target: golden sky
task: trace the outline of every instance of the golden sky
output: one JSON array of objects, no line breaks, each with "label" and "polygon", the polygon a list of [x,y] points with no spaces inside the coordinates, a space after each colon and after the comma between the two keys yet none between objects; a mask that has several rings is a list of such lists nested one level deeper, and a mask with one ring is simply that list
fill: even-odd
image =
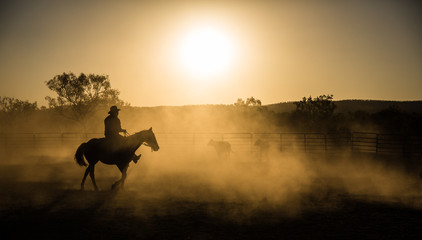
[{"label": "golden sky", "polygon": [[45,82],[63,72],[104,74],[109,75],[112,87],[121,91],[120,97],[134,106],[184,105],[199,104],[232,104],[239,98],[255,97],[262,100],[263,104],[298,100],[308,95],[334,94],[334,99],[422,100],[422,11],[418,1],[402,0],[343,1],[339,0],[311,1],[88,1],[29,1],[7,1],[0,2],[0,96],[15,97],[24,100],[36,101],[41,105],[45,105],[44,96],[53,95],[45,86]]}]

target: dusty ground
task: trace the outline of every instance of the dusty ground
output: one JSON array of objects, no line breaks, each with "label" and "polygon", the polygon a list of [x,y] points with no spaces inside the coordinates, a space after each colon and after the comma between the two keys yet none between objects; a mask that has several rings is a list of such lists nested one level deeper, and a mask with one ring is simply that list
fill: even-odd
[{"label": "dusty ground", "polygon": [[120,176],[115,172],[99,167],[97,177],[101,192],[92,191],[90,179],[87,183],[88,191],[79,191],[79,184],[83,169],[70,162],[53,163],[40,161],[25,167],[15,164],[1,165],[0,170],[0,226],[2,239],[208,239],[422,239],[422,195],[416,194],[404,198],[382,196],[375,194],[365,195],[352,193],[328,183],[337,180],[313,178],[310,182],[314,186],[306,191],[294,192],[295,197],[289,197],[279,201],[270,198],[272,189],[261,196],[258,191],[257,198],[244,198],[240,192],[227,195],[216,188],[181,173],[164,171],[153,178],[145,172],[130,171],[126,191],[109,191],[108,186]]}]

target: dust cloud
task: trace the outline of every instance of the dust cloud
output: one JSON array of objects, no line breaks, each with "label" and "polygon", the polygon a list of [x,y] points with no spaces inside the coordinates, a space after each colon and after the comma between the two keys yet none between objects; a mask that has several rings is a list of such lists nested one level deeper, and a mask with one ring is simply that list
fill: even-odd
[{"label": "dust cloud", "polygon": [[[359,198],[371,201],[392,202],[416,208],[422,208],[420,197],[421,181],[418,177],[420,166],[410,167],[405,164],[400,156],[385,156],[355,153],[349,150],[323,153],[303,152],[293,145],[290,150],[280,149],[277,141],[270,142],[268,157],[264,159],[259,159],[259,148],[253,144],[255,139],[249,138],[249,133],[264,133],[279,132],[286,129],[275,127],[262,117],[257,117],[251,112],[236,112],[234,108],[222,111],[216,106],[198,108],[193,106],[184,108],[150,108],[143,111],[123,110],[121,115],[122,127],[133,133],[152,126],[161,149],[157,152],[150,152],[149,147],[143,146],[136,152],[143,154],[138,164],[130,163],[126,185],[126,190],[118,193],[125,197],[124,203],[132,206],[132,214],[137,213],[144,216],[147,202],[156,202],[161,204],[175,202],[189,202],[208,205],[210,212],[232,216],[236,218],[250,215],[257,209],[276,209],[290,216],[298,216],[304,210],[311,208],[337,209],[341,203],[338,199],[345,196]],[[1,185],[4,191],[18,192],[29,198],[34,195],[42,199],[49,199],[49,186],[54,191],[78,191],[85,168],[80,167],[73,161],[73,155],[78,145],[87,139],[80,138],[55,145],[38,146],[30,151],[24,147],[8,148],[7,154],[1,156]],[[97,163],[96,168],[96,178],[101,192],[109,192],[112,184],[120,178],[120,173],[116,167]],[[219,158],[214,148],[206,144],[212,139],[230,142],[233,148],[229,158]],[[44,186],[42,198],[39,191],[26,187],[14,187],[26,182],[32,185],[38,183]],[[89,176],[86,183],[87,195],[93,190]],[[172,208],[170,203],[165,209],[161,208],[162,214],[177,210]],[[222,210],[218,207],[222,204],[231,204],[232,208]],[[93,131],[102,132],[102,124],[96,124]],[[13,200],[2,199],[5,207]],[[101,115],[97,120],[102,123]]]},{"label": "dust cloud", "polygon": [[[130,209],[131,214],[144,217],[160,215],[177,214],[184,210],[175,207],[179,203],[192,203],[206,206],[208,214],[221,216],[238,221],[249,218],[259,210],[274,211],[290,217],[299,217],[303,211],[334,211],[342,206],[342,198],[351,198],[388,204],[397,204],[421,210],[420,193],[420,180],[408,170],[376,161],[367,157],[349,158],[343,155],[329,156],[318,154],[287,153],[273,152],[267,162],[259,162],[252,156],[248,157],[234,152],[230,159],[222,161],[212,149],[204,150],[206,153],[197,153],[186,156],[181,148],[179,153],[165,150],[151,153],[147,148],[142,147],[142,157],[138,164],[130,163],[125,191],[118,191],[112,201],[101,207],[116,210],[123,206]],[[63,160],[55,163],[49,162],[20,165],[2,165],[1,184],[4,192],[10,191],[14,194],[3,194],[3,206],[18,205],[40,205],[54,201],[56,192],[79,192],[80,182],[85,169]],[[112,193],[110,186],[121,177],[117,167],[99,163],[96,168],[96,177],[100,190],[99,194]],[[93,187],[89,178],[86,183],[86,195],[79,196],[85,199],[93,193]],[[72,203],[66,203],[66,207],[78,207],[79,201]],[[14,196],[20,196],[20,202],[16,204]]]},{"label": "dust cloud", "polygon": [[171,155],[154,157],[144,161],[141,168],[135,167],[132,171],[127,184],[131,190],[143,192],[151,198],[198,202],[235,202],[244,204],[251,210],[256,207],[266,207],[282,209],[293,215],[299,214],[305,204],[309,204],[307,196],[311,196],[318,202],[325,202],[326,208],[337,207],[335,203],[330,207],[330,202],[339,195],[355,196],[364,199],[391,202],[399,202],[403,204],[411,204],[412,197],[419,195],[420,184],[415,176],[402,169],[393,168],[381,163],[377,163],[365,156],[359,159],[342,156],[332,156],[328,157],[323,155],[309,156],[302,154],[291,154],[273,153],[268,162],[257,162],[253,158],[232,156],[229,161],[221,162],[215,153],[210,152],[208,157],[199,157],[195,156],[190,159],[171,158]]}]

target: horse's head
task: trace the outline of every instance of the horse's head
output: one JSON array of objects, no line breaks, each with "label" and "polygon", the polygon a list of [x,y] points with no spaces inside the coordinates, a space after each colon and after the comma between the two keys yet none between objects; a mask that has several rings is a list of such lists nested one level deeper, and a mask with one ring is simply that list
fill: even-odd
[{"label": "horse's head", "polygon": [[152,130],[152,128],[150,128],[150,129],[142,131],[140,133],[143,139],[142,139],[144,142],[144,144],[150,147],[152,151],[157,151],[159,150],[159,146],[156,139],[155,135]]}]

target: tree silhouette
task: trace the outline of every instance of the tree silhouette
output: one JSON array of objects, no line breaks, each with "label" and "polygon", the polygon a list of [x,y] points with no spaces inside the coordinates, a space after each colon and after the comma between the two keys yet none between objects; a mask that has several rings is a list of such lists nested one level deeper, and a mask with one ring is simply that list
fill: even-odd
[{"label": "tree silhouette", "polygon": [[28,101],[23,101],[18,99],[7,97],[1,97],[0,95],[0,110],[1,112],[10,113],[26,113],[34,111],[38,108],[37,106],[37,102],[31,103]]},{"label": "tree silhouette", "polygon": [[16,124],[18,120],[23,121],[27,121],[29,116],[38,109],[36,101],[32,103],[28,101],[23,101],[15,98],[7,97],[0,97],[0,120],[3,124],[2,123],[0,128],[9,129]]},{"label": "tree silhouette", "polygon": [[234,102],[234,106],[239,107],[246,107],[251,106],[260,107],[262,105],[261,100],[257,99],[253,98],[255,97],[249,97],[251,98],[247,98],[245,102],[242,98],[238,98],[236,102],[235,104]]},{"label": "tree silhouette", "polygon": [[122,105],[123,101],[119,99],[119,91],[111,88],[109,77],[106,75],[101,75],[91,74],[87,75],[83,73],[77,76],[71,72],[58,75],[46,82],[48,88],[57,94],[56,99],[47,95],[46,100],[48,101],[49,107],[54,109],[63,116],[81,123],[85,131],[86,122],[90,115],[102,108],[111,105]]},{"label": "tree silhouette", "polygon": [[333,101],[333,95],[321,95],[313,99],[311,96],[307,98],[305,97],[300,101],[295,103],[296,109],[293,114],[294,121],[298,120],[304,125],[301,127],[306,129],[304,130],[325,130],[325,131],[334,129],[336,124],[333,124],[333,114],[336,107],[335,103]]},{"label": "tree silhouette", "polygon": [[321,95],[316,98],[312,99],[311,95],[309,98],[304,97],[303,100],[295,103],[296,107],[296,111],[304,115],[309,118],[318,120],[321,119],[327,118],[332,116],[336,106],[332,100],[333,100],[333,95]]}]

